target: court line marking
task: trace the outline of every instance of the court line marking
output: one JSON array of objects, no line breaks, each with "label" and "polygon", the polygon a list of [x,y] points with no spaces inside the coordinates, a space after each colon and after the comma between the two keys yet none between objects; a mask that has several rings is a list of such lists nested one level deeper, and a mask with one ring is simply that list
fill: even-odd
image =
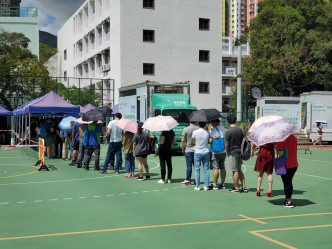
[{"label": "court line marking", "polygon": [[254,218],[249,217],[241,214],[239,214],[239,216],[253,221],[261,224],[267,224],[267,223]]},{"label": "court line marking", "polygon": [[[26,182],[10,183],[0,184],[0,186],[20,185],[37,184],[52,183],[71,182],[77,181],[92,180],[108,178],[117,177],[121,177],[121,175],[110,175],[112,176],[93,177],[85,178],[81,178],[62,180],[47,181],[37,182]],[[148,162],[152,162],[156,164],[156,166],[152,168],[148,167],[150,171],[155,169],[159,167],[159,162],[151,160],[148,160]],[[25,174],[22,174],[23,177],[23,175],[32,174],[38,172],[37,169],[36,171]],[[34,167],[38,168],[39,167],[28,165],[26,166]],[[8,177],[0,177],[0,179],[3,178],[10,178]],[[15,176],[11,176],[14,177],[20,176],[22,175],[17,175]],[[23,165],[19,165],[17,166],[21,166]]]},{"label": "court line marking", "polygon": [[10,176],[0,177],[0,179],[6,179],[16,177],[27,175],[33,174],[37,172],[38,172],[38,167],[33,165],[16,164],[0,164],[0,166],[14,166],[27,167],[31,167],[36,168],[36,170],[32,172],[22,174],[14,175]]},{"label": "court line marking", "polygon": [[250,231],[248,232],[254,235],[258,236],[266,240],[270,241],[274,243],[290,249],[296,249],[295,247],[291,246],[277,240],[271,238],[267,236],[260,234],[261,233],[265,232],[284,231],[291,230],[308,229],[317,228],[328,227],[332,227],[332,224],[327,224],[329,225],[319,225],[313,226],[295,227],[286,228],[268,229],[262,230]]},{"label": "court line marking", "polygon": [[[224,223],[231,222],[248,221],[252,221],[252,217],[251,219],[243,218],[245,219],[220,220],[214,221],[208,221],[194,222],[186,223],[164,224],[160,225],[140,226],[136,227],[114,228],[110,229],[92,230],[75,232],[57,233],[50,234],[32,235],[26,236],[12,237],[0,238],[0,241],[11,240],[25,239],[36,238],[50,237],[59,236],[72,235],[85,234],[96,233],[107,232],[118,231],[133,230],[153,228],[169,227],[184,226],[192,225],[207,224]],[[329,213],[319,213],[307,214],[295,215],[283,216],[267,217],[253,218],[257,220],[262,219],[284,218],[304,216],[321,215],[323,215],[332,214],[332,212],[327,212]],[[257,230],[259,231],[263,231],[272,230],[274,229],[268,229],[264,230]],[[256,232],[257,234],[257,231],[253,231],[251,232]],[[289,230],[292,229],[291,227]]]},{"label": "court line marking", "polygon": [[300,160],[310,161],[315,162],[320,162],[325,163],[332,164],[332,162],[331,161],[327,161],[315,160],[303,158],[297,158]]}]

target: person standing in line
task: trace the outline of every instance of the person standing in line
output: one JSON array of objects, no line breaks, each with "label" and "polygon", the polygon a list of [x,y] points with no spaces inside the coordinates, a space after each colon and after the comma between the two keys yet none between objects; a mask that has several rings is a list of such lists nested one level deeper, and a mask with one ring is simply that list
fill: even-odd
[{"label": "person standing in line", "polygon": [[182,151],[185,156],[186,164],[186,179],[180,183],[186,185],[191,185],[192,168],[194,164],[194,156],[195,146],[193,143],[192,139],[192,135],[193,131],[197,130],[198,128],[195,124],[195,122],[190,122],[190,124],[188,127],[184,128],[182,135],[181,144]]},{"label": "person standing in line", "polygon": [[87,126],[87,124],[83,124],[80,128],[79,126],[79,136],[80,138],[79,147],[77,159],[77,168],[82,168],[82,164],[84,157],[85,153],[86,155],[87,148],[84,144],[83,146],[83,141],[85,133]]},{"label": "person standing in line", "polygon": [[295,207],[294,206],[291,200],[292,195],[293,191],[293,185],[292,181],[298,167],[297,154],[297,138],[292,133],[286,140],[282,142],[277,142],[276,147],[279,156],[283,156],[286,147],[288,151],[288,155],[286,163],[286,174],[281,176],[284,186],[284,191],[286,199],[283,203],[284,207],[291,208]]},{"label": "person standing in line", "polygon": [[149,150],[149,137],[148,133],[144,132],[142,127],[144,123],[140,122],[138,124],[138,129],[136,134],[134,135],[133,140],[133,154],[136,158],[137,160],[139,173],[139,177],[136,179],[142,181],[144,180],[143,175],[142,163],[144,167],[146,174],[146,180],[150,179],[149,168],[147,162],[147,158]]},{"label": "person standing in line", "polygon": [[[226,175],[225,164],[226,152],[227,151],[223,150],[219,152],[211,152],[211,164],[213,168],[213,190],[224,189],[225,187],[225,181]],[[212,137],[212,139],[225,137],[226,131],[224,127],[220,124],[220,120],[216,119],[211,121],[212,127],[213,127],[210,133],[210,137]],[[221,184],[218,186],[217,184],[219,176],[219,170],[220,172]]]},{"label": "person standing in line", "polygon": [[171,183],[172,175],[172,155],[171,146],[176,144],[176,140],[174,131],[172,129],[168,131],[162,131],[161,135],[160,136],[160,142],[158,154],[159,156],[161,172],[161,179],[157,182],[163,184],[165,183],[166,169],[166,165],[167,163],[167,168],[168,176],[167,183]]},{"label": "person standing in line", "polygon": [[108,165],[111,160],[115,161],[114,160],[115,154],[116,156],[116,162],[115,173],[119,175],[120,158],[122,146],[122,129],[115,125],[117,121],[121,119],[122,118],[122,114],[120,113],[116,113],[115,116],[115,120],[110,121],[107,127],[107,134],[110,135],[110,140],[108,148],[106,157],[104,163],[103,168],[100,172],[100,173],[105,174],[107,173],[107,169]]},{"label": "person standing in line", "polygon": [[321,149],[322,147],[322,137],[323,133],[321,125],[321,123],[317,123],[317,133],[318,137],[317,139],[313,144],[313,145],[317,145],[315,144],[318,143]]},{"label": "person standing in line", "polygon": [[127,178],[132,178],[134,177],[135,163],[135,158],[133,154],[133,141],[134,133],[127,131],[123,134],[122,141],[123,150],[125,155],[125,167],[127,174],[124,176]]},{"label": "person standing in line", "polygon": [[[272,176],[274,164],[275,152],[274,153],[275,148],[274,143],[269,143],[259,147],[259,152],[256,161],[254,170],[259,173],[257,181],[257,190],[256,195],[261,197],[261,193],[260,189],[264,173],[265,172],[267,173],[268,179],[268,191],[267,196],[270,197],[272,196],[272,192],[273,176]],[[254,145],[251,154],[252,158],[254,155],[254,151],[256,147],[256,145]]]},{"label": "person standing in line", "polygon": [[101,128],[97,122],[98,121],[94,121],[94,122],[88,125],[86,129],[84,134],[85,140],[83,145],[87,147],[86,152],[84,156],[84,166],[85,170],[89,170],[89,165],[91,158],[93,152],[95,155],[95,161],[94,170],[98,171],[99,170],[100,170],[99,164],[100,154],[100,135],[102,131]]},{"label": "person standing in line", "polygon": [[[242,141],[245,136],[245,133],[242,127],[236,125],[236,117],[234,114],[230,114],[227,118],[228,123],[230,124],[230,128],[226,131],[225,138],[225,146],[228,158],[227,165],[229,169],[233,173],[233,177],[234,187],[228,192],[237,193],[243,192],[247,193],[248,191],[245,184],[245,178],[243,173],[241,169],[242,162],[241,153],[241,147]],[[239,179],[242,184],[242,190],[239,189]]]},{"label": "person standing in line", "polygon": [[194,158],[195,178],[196,187],[193,189],[199,191],[200,189],[200,169],[201,163],[203,164],[204,176],[204,190],[209,190],[209,165],[210,155],[209,142],[211,142],[209,132],[205,129],[206,123],[207,122],[198,122],[199,129],[193,131],[192,136],[193,143],[195,144]]},{"label": "person standing in line", "polygon": [[[63,130],[65,131],[60,131],[60,136],[63,141],[62,154],[62,160],[65,160],[67,156],[67,158],[69,161],[71,157],[70,149],[70,145],[71,141],[70,131]],[[74,121],[71,121],[70,124],[71,127],[73,127],[74,123]]]},{"label": "person standing in line", "polygon": [[73,152],[72,155],[72,162],[68,165],[71,166],[75,166],[76,164],[77,155],[79,148],[80,139],[79,134],[79,129],[81,125],[81,124],[77,122],[74,122],[74,124],[72,128],[71,135],[72,141],[71,139]]}]

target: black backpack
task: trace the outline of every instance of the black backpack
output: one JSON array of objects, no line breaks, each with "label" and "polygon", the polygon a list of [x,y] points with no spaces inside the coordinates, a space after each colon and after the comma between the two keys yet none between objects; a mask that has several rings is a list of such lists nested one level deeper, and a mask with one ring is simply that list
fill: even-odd
[{"label": "black backpack", "polygon": [[244,135],[241,145],[241,158],[246,161],[247,160],[249,160],[251,156],[251,146],[250,142],[246,137],[244,132],[243,130],[243,135]]}]

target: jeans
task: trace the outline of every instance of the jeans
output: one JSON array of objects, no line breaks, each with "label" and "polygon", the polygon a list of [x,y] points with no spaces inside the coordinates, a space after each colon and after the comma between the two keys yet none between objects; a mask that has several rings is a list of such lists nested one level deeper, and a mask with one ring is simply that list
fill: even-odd
[{"label": "jeans", "polygon": [[103,167],[103,171],[106,171],[109,163],[112,158],[114,160],[115,154],[116,156],[116,171],[120,170],[119,169],[120,164],[121,150],[122,146],[122,142],[121,141],[119,142],[110,142],[108,148],[107,153]]},{"label": "jeans", "polygon": [[200,169],[201,163],[203,163],[204,177],[204,186],[208,187],[209,185],[209,164],[210,156],[209,152],[205,153],[195,153],[194,156],[195,177],[196,186],[199,187],[200,183]]},{"label": "jeans", "polygon": [[293,168],[288,168],[286,169],[286,173],[285,175],[281,175],[282,180],[284,185],[284,191],[286,199],[291,199],[291,198],[293,191],[293,187],[292,180],[295,173],[297,169],[297,167]]},{"label": "jeans", "polygon": [[95,164],[94,169],[98,170],[100,169],[99,167],[100,149],[100,145],[90,145],[86,147],[86,152],[84,156],[84,167],[87,169],[89,169],[89,165],[91,157],[93,152],[95,153]]},{"label": "jeans", "polygon": [[84,146],[81,144],[80,144],[77,158],[76,163],[77,161],[77,165],[81,165],[84,159],[85,154],[87,153],[88,147]]},{"label": "jeans", "polygon": [[133,154],[134,153],[125,153],[125,168],[127,173],[132,172],[134,172],[135,168],[135,158]]},{"label": "jeans", "polygon": [[167,154],[159,154],[160,165],[161,169],[161,179],[164,180],[165,180],[166,170],[166,165],[167,163],[168,180],[171,180],[172,178],[172,161],[171,157],[172,157],[171,153]]},{"label": "jeans", "polygon": [[192,167],[194,164],[194,152],[186,152],[185,155],[186,164],[187,168],[186,173],[186,180],[189,181],[191,180],[192,172]]}]

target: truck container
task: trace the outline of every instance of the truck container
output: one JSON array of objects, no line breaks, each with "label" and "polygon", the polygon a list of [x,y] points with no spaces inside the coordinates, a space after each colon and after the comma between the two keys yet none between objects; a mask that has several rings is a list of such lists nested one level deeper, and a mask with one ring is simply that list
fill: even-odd
[{"label": "truck container", "polygon": [[[154,82],[145,82],[142,83],[126,86],[119,89],[119,112],[122,114],[123,118],[144,122],[147,118],[160,115],[167,116],[172,116],[180,124],[173,129],[176,136],[177,145],[172,146],[172,150],[181,150],[180,146],[183,129],[189,125],[188,115],[193,111],[198,109],[190,104],[190,85],[186,83],[162,84]],[[158,151],[158,145],[161,132],[152,132],[150,138],[150,147],[157,155]]]}]

